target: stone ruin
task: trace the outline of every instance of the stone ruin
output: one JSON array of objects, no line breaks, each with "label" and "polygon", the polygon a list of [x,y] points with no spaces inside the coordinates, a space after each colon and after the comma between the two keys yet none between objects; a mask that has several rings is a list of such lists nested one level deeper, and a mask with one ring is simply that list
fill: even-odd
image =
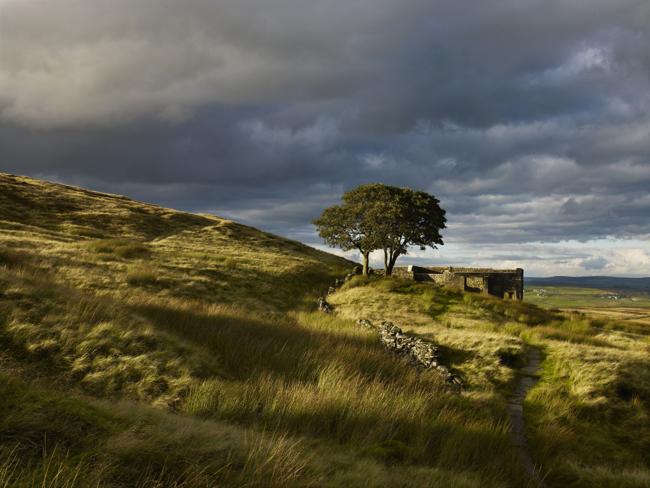
[{"label": "stone ruin", "polygon": [[505,299],[518,300],[523,300],[524,294],[524,272],[521,268],[506,270],[483,268],[455,267],[431,267],[410,266],[406,267],[394,267],[392,276],[417,281],[432,282],[445,287],[462,291],[471,292],[494,296]]}]

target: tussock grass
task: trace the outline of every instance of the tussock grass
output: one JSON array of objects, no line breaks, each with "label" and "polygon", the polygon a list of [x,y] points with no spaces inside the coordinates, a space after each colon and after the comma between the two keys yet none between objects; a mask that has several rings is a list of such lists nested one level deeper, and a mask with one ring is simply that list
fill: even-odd
[{"label": "tussock grass", "polygon": [[139,242],[121,239],[102,239],[104,240],[93,241],[87,244],[87,248],[95,253],[113,255],[119,258],[125,259],[142,258],[148,257],[150,253],[149,247]]},{"label": "tussock grass", "polygon": [[570,483],[579,486],[607,486],[642,487],[650,474],[648,453],[650,397],[650,367],[645,353],[637,349],[606,349],[586,344],[574,344],[555,340],[546,347],[548,356],[541,383],[528,398],[533,443],[539,456],[545,458],[552,469],[552,478],[557,484]]},{"label": "tussock grass", "polygon": [[[84,389],[97,395],[130,395],[154,402],[165,403],[173,401],[188,387],[193,370],[211,370],[210,361],[206,359],[206,354],[179,343],[154,330],[147,322],[125,310],[123,305],[110,299],[93,297],[59,286],[43,283],[40,275],[23,271],[6,275],[4,290],[10,293],[11,299],[0,299],[0,310],[5,318],[4,325],[0,329],[0,343],[16,360],[31,361],[41,368],[53,369],[58,379],[76,383]],[[23,306],[16,307],[16,302]]]},{"label": "tussock grass", "polygon": [[[29,487],[34,488],[74,488],[82,486],[80,478],[81,466],[69,463],[67,458],[58,456],[56,447],[50,454],[44,452],[42,463],[29,474],[18,471],[19,461],[15,454],[15,450],[4,452],[0,449],[0,487],[7,488]],[[90,486],[89,480],[85,480],[83,486]]]},{"label": "tussock grass", "polygon": [[13,267],[18,267],[27,264],[30,260],[30,255],[22,251],[9,248],[0,248],[0,266]]},{"label": "tussock grass", "polygon": [[[522,359],[524,351],[524,342],[513,331],[512,325],[523,330],[526,326],[503,314],[499,315],[494,310],[476,306],[471,301],[474,297],[430,285],[389,278],[374,278],[366,281],[361,277],[353,280],[352,286],[343,286],[341,291],[330,297],[330,301],[342,316],[354,319],[365,318],[375,321],[391,320],[403,329],[433,340],[440,346],[442,361],[464,380],[467,385],[478,391],[490,392],[508,389],[516,377],[514,368]],[[488,306],[492,306],[492,301],[484,301]],[[507,327],[510,333],[503,334]]]},{"label": "tussock grass", "polygon": [[[306,437],[353,449],[381,464],[417,465],[470,475],[479,464],[482,478],[490,486],[521,477],[505,425],[503,406],[463,400],[446,393],[435,372],[420,374],[384,352],[373,333],[357,327],[352,321],[310,312],[253,314],[232,306],[138,294],[125,296],[121,301],[84,295],[69,289],[42,284],[36,275],[24,271],[6,274],[6,288],[29,307],[27,312],[3,303],[9,314],[3,330],[4,342],[16,360],[34,358],[27,366],[44,374],[56,372],[55,378],[98,397],[132,398],[182,411],[187,415],[264,430],[271,429],[281,436]],[[155,474],[165,473],[164,483],[182,483],[172,476],[200,476],[183,465],[172,464],[156,465]],[[302,472],[302,464],[282,469],[283,460],[274,455],[270,462],[281,486],[287,472]],[[483,457],[486,447],[501,454],[488,460]],[[157,453],[138,469],[139,474],[157,459]],[[256,471],[245,471],[244,478],[262,476]],[[397,455],[393,446],[406,446]],[[128,443],[116,450],[126,453]],[[217,468],[211,468],[204,476],[211,476]]]},{"label": "tussock grass", "polygon": [[136,286],[151,286],[160,284],[159,273],[153,268],[149,266],[139,265],[135,266],[130,266],[127,271],[126,277],[126,281],[129,285]]},{"label": "tussock grass", "polygon": [[19,463],[15,453],[15,448],[10,450],[5,448],[0,450],[0,488],[10,488],[12,484],[17,477],[16,471]]},{"label": "tussock grass", "polygon": [[282,487],[287,486],[364,486],[374,487],[395,486],[416,487],[428,485],[470,487],[504,485],[493,479],[458,470],[400,464],[394,466],[325,440],[315,441],[308,438],[291,436],[277,429],[251,429],[214,420],[200,420],[155,410],[133,403],[110,403],[47,391],[0,375],[0,392],[11,404],[10,414],[3,410],[0,425],[6,451],[14,454],[0,458],[1,481],[12,487],[32,487],[58,473],[61,481],[75,480],[74,484],[52,484],[43,486],[157,487],[254,486]]}]

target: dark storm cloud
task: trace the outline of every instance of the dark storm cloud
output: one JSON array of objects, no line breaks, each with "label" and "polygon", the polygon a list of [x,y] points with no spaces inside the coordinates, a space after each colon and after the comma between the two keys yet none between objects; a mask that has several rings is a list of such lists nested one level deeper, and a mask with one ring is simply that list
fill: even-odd
[{"label": "dark storm cloud", "polygon": [[[309,221],[347,189],[362,182],[377,181],[417,187],[436,193],[450,213],[447,241],[505,245],[526,242],[649,237],[650,225],[650,4],[645,0],[501,0],[460,2],[449,0],[333,0],[315,3],[298,0],[163,0],[0,0],[0,166],[7,171],[48,177],[198,211],[216,211],[280,233],[316,243]],[[584,260],[584,270],[601,263]]]}]

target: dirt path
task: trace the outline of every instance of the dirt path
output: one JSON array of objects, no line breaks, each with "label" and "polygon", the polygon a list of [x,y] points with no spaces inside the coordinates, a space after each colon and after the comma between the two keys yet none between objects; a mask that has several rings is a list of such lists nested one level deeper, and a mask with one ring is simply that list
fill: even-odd
[{"label": "dirt path", "polygon": [[532,347],[528,347],[528,363],[520,372],[520,377],[516,388],[509,400],[507,408],[512,427],[512,433],[514,441],[519,451],[525,469],[533,481],[541,488],[548,488],[545,483],[539,466],[536,466],[531,457],[528,449],[525,431],[525,425],[523,413],[523,402],[528,392],[539,380],[539,372],[542,360],[541,354],[539,349]]}]

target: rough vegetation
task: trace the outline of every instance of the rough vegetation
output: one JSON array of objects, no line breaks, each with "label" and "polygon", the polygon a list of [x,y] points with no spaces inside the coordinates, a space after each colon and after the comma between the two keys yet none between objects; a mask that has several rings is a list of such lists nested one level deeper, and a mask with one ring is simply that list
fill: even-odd
[{"label": "rough vegetation", "polygon": [[[352,279],[327,298],[335,313],[318,313],[315,303],[333,281],[351,271],[354,263],[217,217],[185,214],[116,197],[24,178],[0,175],[0,487],[32,487],[379,486],[532,487],[510,438],[505,402],[522,362],[527,343],[536,342],[546,353],[543,379],[526,400],[533,450],[558,486],[644,486],[648,479],[648,337],[576,315],[570,317],[522,303],[506,303],[395,280]],[[440,361],[463,379],[463,393],[449,391],[438,371],[413,368],[385,350],[375,332],[356,325],[356,319],[391,320],[403,330],[436,342]]]},{"label": "rough vegetation", "polygon": [[641,487],[650,485],[650,329],[642,323],[591,317],[581,313],[546,310],[525,302],[508,302],[493,298],[433,288],[429,285],[391,279],[364,280],[356,277],[328,298],[339,315],[349,318],[389,319],[402,327],[405,332],[428,338],[438,344],[441,360],[466,383],[465,398],[478,398],[492,405],[501,405],[505,392],[510,391],[518,369],[524,359],[525,348],[532,345],[542,350],[544,358],[541,380],[526,398],[524,408],[533,460],[540,464],[549,486],[614,487]]}]

